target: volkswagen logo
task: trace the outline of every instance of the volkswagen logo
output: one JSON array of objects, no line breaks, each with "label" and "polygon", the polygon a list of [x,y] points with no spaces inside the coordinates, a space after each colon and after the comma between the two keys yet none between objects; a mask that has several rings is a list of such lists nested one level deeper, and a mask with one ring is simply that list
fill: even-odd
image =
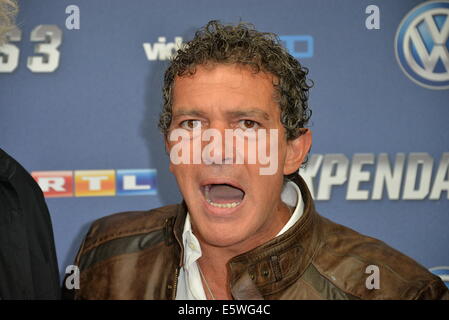
[{"label": "volkswagen logo", "polygon": [[449,89],[449,1],[432,1],[426,2],[412,9],[401,22],[396,33],[395,42],[395,50],[396,58],[403,72],[414,82],[426,88],[433,89]]}]

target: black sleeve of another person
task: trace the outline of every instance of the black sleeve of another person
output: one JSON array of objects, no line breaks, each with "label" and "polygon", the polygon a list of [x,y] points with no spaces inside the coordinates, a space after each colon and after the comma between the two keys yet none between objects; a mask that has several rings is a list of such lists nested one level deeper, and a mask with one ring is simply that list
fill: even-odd
[{"label": "black sleeve of another person", "polygon": [[29,173],[14,159],[0,148],[0,299],[60,299],[59,275],[50,215],[41,190]]}]

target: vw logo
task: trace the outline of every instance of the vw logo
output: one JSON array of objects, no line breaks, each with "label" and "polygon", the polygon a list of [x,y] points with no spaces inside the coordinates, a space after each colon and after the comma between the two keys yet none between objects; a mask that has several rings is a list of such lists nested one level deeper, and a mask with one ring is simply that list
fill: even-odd
[{"label": "vw logo", "polygon": [[431,2],[426,2],[412,9],[401,22],[397,31],[395,39],[395,50],[396,58],[403,72],[414,82],[426,88],[433,89],[449,89],[449,1],[433,1]]}]

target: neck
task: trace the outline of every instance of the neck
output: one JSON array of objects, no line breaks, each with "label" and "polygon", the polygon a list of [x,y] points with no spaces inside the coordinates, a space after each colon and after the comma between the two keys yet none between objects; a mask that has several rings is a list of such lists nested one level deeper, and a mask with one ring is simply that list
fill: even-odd
[{"label": "neck", "polygon": [[[282,202],[277,213],[273,215],[274,219],[267,223],[265,229],[263,226],[259,232],[238,243],[229,246],[223,247],[216,246],[209,243],[199,234],[195,233],[201,245],[202,256],[198,261],[200,267],[206,280],[216,299],[233,299],[230,293],[229,280],[229,272],[227,264],[234,257],[249,251],[267,242],[275,237],[287,222],[291,215],[292,210]],[[205,290],[207,297],[211,298],[209,293]],[[203,287],[208,288],[205,284],[203,279]]]}]

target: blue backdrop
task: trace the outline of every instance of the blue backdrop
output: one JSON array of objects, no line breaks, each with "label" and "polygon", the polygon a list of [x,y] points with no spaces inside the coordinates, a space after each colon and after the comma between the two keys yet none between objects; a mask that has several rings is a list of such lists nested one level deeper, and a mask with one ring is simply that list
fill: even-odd
[{"label": "blue backdrop", "polygon": [[[161,105],[161,89],[163,73],[167,65],[166,57],[176,37],[190,40],[194,31],[212,19],[228,22],[248,21],[254,23],[258,30],[278,33],[291,50],[310,71],[310,77],[316,83],[310,94],[313,140],[312,154],[330,161],[333,154],[340,154],[349,161],[347,170],[343,170],[344,182],[334,186],[328,200],[317,198],[316,207],[321,214],[337,222],[384,241],[428,267],[449,266],[449,207],[445,153],[449,151],[449,90],[430,88],[416,82],[419,77],[407,74],[395,52],[395,37],[398,30],[404,36],[398,50],[409,50],[421,69],[443,77],[449,72],[447,42],[441,44],[446,49],[432,70],[427,69],[416,40],[407,36],[407,30],[420,27],[429,55],[434,47],[429,26],[410,23],[400,31],[400,23],[421,1],[353,0],[328,1],[320,0],[280,0],[276,1],[242,0],[215,1],[205,0],[176,1],[114,0],[41,0],[19,2],[21,9],[17,20],[22,33],[19,41],[9,41],[17,50],[17,62],[9,60],[9,67],[15,70],[0,72],[0,147],[12,155],[30,171],[156,169],[157,190],[154,195],[46,198],[52,218],[61,276],[72,261],[90,223],[97,218],[120,211],[143,210],[181,201],[175,180],[168,170],[168,159],[156,126]],[[379,171],[378,155],[387,153],[393,167],[396,154],[403,153],[405,158],[404,174],[399,181],[401,191],[398,199],[388,196],[386,189],[379,200],[372,199],[374,175]],[[428,192],[419,199],[405,199],[403,191],[407,182],[405,176],[414,153],[422,153],[433,160]],[[370,196],[363,200],[349,200],[347,194],[354,156],[361,153],[371,154],[375,161],[362,167],[371,177],[359,186],[359,190],[368,190]],[[38,33],[40,25],[55,25],[61,32],[61,44],[55,50],[59,52],[59,59],[51,52],[48,60],[29,62],[30,56],[43,56],[33,38],[32,31]],[[437,32],[441,31],[449,19],[440,3],[441,13],[434,19]],[[71,29],[76,12],[65,8],[75,4],[79,10],[79,28]],[[322,164],[312,180],[316,190],[320,189]],[[430,199],[432,187],[444,190],[437,199]],[[425,171],[424,163],[418,169],[416,189]],[[6,56],[15,52],[9,47],[0,58],[6,66]],[[379,22],[376,27],[376,10],[366,9],[370,5],[377,5]],[[428,84],[445,87],[441,81],[426,80]],[[345,161],[337,161],[333,170],[334,175]],[[51,44],[56,42],[54,33],[45,40]],[[437,168],[444,177],[437,182]],[[447,41],[447,33],[439,34]]]}]

